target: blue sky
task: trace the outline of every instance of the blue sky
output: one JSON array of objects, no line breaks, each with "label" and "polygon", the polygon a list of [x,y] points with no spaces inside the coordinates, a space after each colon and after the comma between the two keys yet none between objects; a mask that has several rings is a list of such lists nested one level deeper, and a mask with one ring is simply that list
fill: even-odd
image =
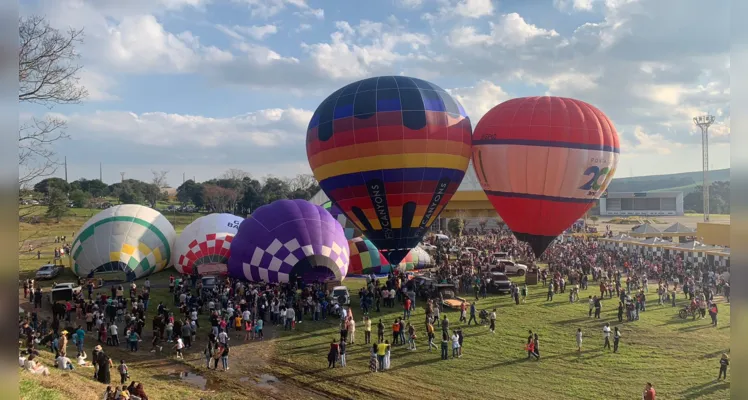
[{"label": "blue sky", "polygon": [[22,2],[23,14],[44,14],[55,28],[85,28],[86,40],[79,48],[83,69],[80,82],[89,90],[90,96],[83,104],[48,108],[22,106],[23,118],[51,116],[67,120],[70,139],[54,144],[57,154],[68,157],[69,179],[98,177],[98,162],[104,162],[104,181],[118,180],[120,170],[133,178],[150,180],[152,169],[169,171],[170,184],[181,184],[182,173],[204,181],[230,168],[239,168],[258,176],[288,176],[309,172],[303,145],[304,129],[314,109],[329,93],[352,81],[382,74],[402,74],[424,78],[450,91],[462,102],[474,123],[492,106],[514,97],[549,94],[579,98],[599,107],[612,118],[624,142],[617,177],[699,170],[700,142],[690,117],[707,112],[716,113],[719,123],[713,127],[711,155],[714,168],[729,167],[729,62],[727,6],[714,5],[707,23],[694,24],[702,3],[695,0],[392,0],[368,1],[274,0],[40,0]]}]

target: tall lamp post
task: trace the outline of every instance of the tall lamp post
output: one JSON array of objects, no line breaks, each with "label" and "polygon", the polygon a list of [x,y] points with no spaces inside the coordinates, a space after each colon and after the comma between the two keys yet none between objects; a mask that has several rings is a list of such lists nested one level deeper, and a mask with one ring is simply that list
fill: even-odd
[{"label": "tall lamp post", "polygon": [[709,186],[710,186],[708,174],[709,174],[708,145],[708,130],[715,120],[715,116],[706,114],[708,115],[697,116],[693,118],[693,122],[701,129],[702,137],[702,157],[703,181],[702,185],[703,205],[703,210],[704,222],[709,222],[710,218],[709,217]]}]

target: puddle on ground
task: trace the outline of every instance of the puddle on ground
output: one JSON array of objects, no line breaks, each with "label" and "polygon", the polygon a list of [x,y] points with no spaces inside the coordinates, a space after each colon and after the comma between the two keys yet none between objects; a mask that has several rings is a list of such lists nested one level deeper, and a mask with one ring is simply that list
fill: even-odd
[{"label": "puddle on ground", "polygon": [[207,383],[207,379],[201,375],[188,372],[182,372],[178,373],[178,378],[182,381],[197,387],[202,390],[206,390]]},{"label": "puddle on ground", "polygon": [[242,377],[238,380],[243,383],[251,383],[258,387],[259,387],[275,391],[276,389],[272,384],[281,381],[276,377],[269,374],[262,374],[256,377],[256,381],[248,377]]},{"label": "puddle on ground", "polygon": [[277,389],[271,384],[279,382],[278,378],[272,375],[268,374],[262,374],[260,375],[259,376],[259,380],[256,384],[257,387],[268,389],[274,391]]}]

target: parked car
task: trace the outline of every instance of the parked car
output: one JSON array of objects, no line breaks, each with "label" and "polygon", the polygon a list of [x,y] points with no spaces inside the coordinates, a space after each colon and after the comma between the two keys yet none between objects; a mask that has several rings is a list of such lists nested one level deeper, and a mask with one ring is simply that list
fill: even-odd
[{"label": "parked car", "polygon": [[75,283],[56,283],[51,289],[48,295],[48,301],[51,305],[59,301],[68,301],[72,300],[79,294],[81,290],[81,286]]},{"label": "parked car", "polygon": [[217,282],[217,278],[214,276],[205,275],[207,276],[201,276],[202,291],[201,295],[203,295],[203,298],[207,297],[207,294],[212,292],[213,288],[216,286]]},{"label": "parked car", "polygon": [[40,267],[36,272],[35,279],[40,280],[44,280],[53,279],[60,275],[64,268],[64,266],[60,265],[51,264],[47,264]]},{"label": "parked car", "polygon": [[491,272],[489,276],[488,289],[494,293],[510,293],[511,289],[511,282],[509,278],[505,273],[499,272]]},{"label": "parked car", "polygon": [[496,260],[491,266],[491,271],[502,272],[506,274],[516,275],[523,276],[527,273],[528,267],[523,264],[518,264],[511,260]]},{"label": "parked car", "polygon": [[331,295],[332,299],[331,300],[331,304],[338,304],[344,306],[350,305],[350,294],[348,288],[345,286],[335,286],[332,291]]}]

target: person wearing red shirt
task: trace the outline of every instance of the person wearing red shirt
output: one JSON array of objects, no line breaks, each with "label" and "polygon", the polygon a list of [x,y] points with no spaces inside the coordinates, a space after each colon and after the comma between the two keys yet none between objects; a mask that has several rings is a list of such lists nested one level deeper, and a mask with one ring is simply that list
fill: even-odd
[{"label": "person wearing red shirt", "polygon": [[645,386],[645,389],[643,393],[643,400],[656,400],[656,393],[651,383],[647,382]]},{"label": "person wearing red shirt", "polygon": [[409,319],[410,315],[411,307],[411,299],[408,297],[406,297],[404,303],[404,308],[403,319]]}]

